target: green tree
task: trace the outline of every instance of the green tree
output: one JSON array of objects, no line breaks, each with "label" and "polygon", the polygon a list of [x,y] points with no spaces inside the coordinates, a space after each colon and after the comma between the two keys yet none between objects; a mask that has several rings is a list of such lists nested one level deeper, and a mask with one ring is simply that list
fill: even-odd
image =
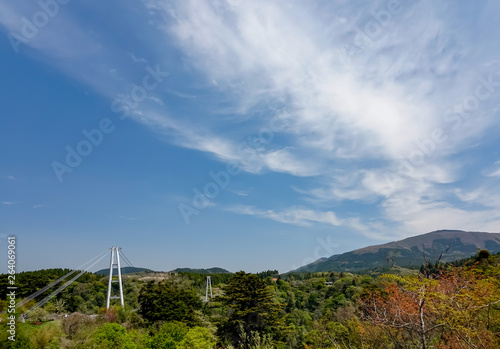
[{"label": "green tree", "polygon": [[283,305],[274,300],[272,291],[265,281],[260,279],[257,275],[247,273],[240,271],[233,276],[229,281],[227,285],[223,286],[224,295],[215,298],[214,301],[219,301],[228,308],[228,316],[217,325],[217,333],[220,338],[241,348],[249,349],[249,339],[255,333],[277,335],[282,325],[280,318],[281,312]]},{"label": "green tree", "polygon": [[132,341],[127,332],[125,328],[118,324],[114,323],[106,323],[95,331],[92,338],[91,343],[91,348],[108,349],[136,349],[136,345]]},{"label": "green tree", "polygon": [[63,313],[65,310],[65,304],[64,300],[60,299],[57,299],[52,302],[49,302],[45,307],[46,310],[51,313]]},{"label": "green tree", "polygon": [[30,337],[32,348],[37,349],[45,349],[60,348],[60,342],[63,335],[62,331],[56,323],[52,322],[48,322],[31,330]]},{"label": "green tree", "polygon": [[186,324],[179,322],[174,321],[172,322],[168,322],[163,325],[153,337],[151,341],[151,349],[171,349],[180,348],[180,344],[188,332],[188,328]]},{"label": "green tree", "polygon": [[49,315],[47,311],[43,308],[41,307],[39,307],[34,310],[28,313],[28,320],[32,322],[43,322],[48,320]]},{"label": "green tree", "polygon": [[202,303],[199,296],[193,290],[180,288],[173,285],[168,285],[164,283],[159,283],[149,282],[141,289],[138,301],[140,305],[139,312],[146,320],[152,322],[161,320],[164,321],[179,321],[184,322],[191,326],[196,325],[196,315],[195,310],[202,309]]},{"label": "green tree", "polygon": [[187,349],[210,349],[215,348],[216,342],[216,338],[209,329],[202,327],[197,326],[190,329],[189,330],[178,348]]},{"label": "green tree", "polygon": [[29,326],[28,324],[20,323],[19,322],[16,324],[15,335],[15,341],[12,341],[8,338],[13,335],[7,331],[11,328],[7,325],[7,321],[5,319],[5,314],[3,314],[0,323],[0,348],[19,349],[32,349],[33,347],[30,340]]}]

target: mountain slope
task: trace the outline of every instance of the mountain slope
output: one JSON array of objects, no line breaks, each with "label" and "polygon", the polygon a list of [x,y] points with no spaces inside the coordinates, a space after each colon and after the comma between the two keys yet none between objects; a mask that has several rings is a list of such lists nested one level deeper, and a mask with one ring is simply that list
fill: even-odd
[{"label": "mountain slope", "polygon": [[[144,271],[152,271],[149,269],[145,268],[133,267],[135,268],[130,267],[126,266],[128,267],[121,267],[121,274],[124,275],[124,274],[137,273]],[[107,276],[109,275],[109,268],[105,268],[107,269],[102,269],[98,271],[95,272],[95,274],[97,274]],[[117,275],[117,270],[116,267],[113,271],[113,275]]]},{"label": "mountain slope", "polygon": [[226,274],[231,273],[231,272],[225,269],[217,267],[213,267],[213,268],[204,269],[184,268],[178,268],[173,271],[179,273],[184,272],[202,274]]},{"label": "mountain slope", "polygon": [[387,267],[391,265],[386,261],[389,256],[399,267],[417,267],[424,263],[424,257],[436,262],[443,251],[442,263],[469,257],[477,252],[477,249],[486,249],[492,253],[500,252],[500,233],[468,232],[456,230],[440,230],[402,240],[379,245],[370,246],[342,254],[332,256],[328,258],[322,258],[310,264],[304,266],[292,272],[310,272],[339,271],[360,272],[366,270]]}]

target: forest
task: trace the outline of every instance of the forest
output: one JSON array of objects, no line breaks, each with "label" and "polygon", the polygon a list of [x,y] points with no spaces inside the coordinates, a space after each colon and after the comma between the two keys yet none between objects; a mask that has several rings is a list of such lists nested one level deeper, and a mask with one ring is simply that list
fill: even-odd
[{"label": "forest", "polygon": [[[187,348],[194,349],[223,348],[227,349],[316,348],[500,348],[500,254],[492,255],[483,249],[471,258],[446,264],[426,262],[419,270],[410,270],[394,265],[387,273],[355,274],[343,272],[280,274],[274,270],[253,274],[241,271],[233,274],[212,274],[213,297],[204,302],[206,274],[186,273],[157,273],[145,272],[125,275],[123,279],[125,308],[115,302],[107,311],[105,307],[108,276],[86,273],[43,307],[30,311],[26,322],[16,321],[16,342],[8,341],[6,313],[1,314],[0,347],[5,348],[107,348],[120,349]],[[69,271],[64,269],[51,269],[17,274],[18,298],[26,297]],[[0,311],[5,311],[7,304],[7,275],[0,275]],[[32,307],[36,302],[32,300],[18,310],[18,316]]]}]

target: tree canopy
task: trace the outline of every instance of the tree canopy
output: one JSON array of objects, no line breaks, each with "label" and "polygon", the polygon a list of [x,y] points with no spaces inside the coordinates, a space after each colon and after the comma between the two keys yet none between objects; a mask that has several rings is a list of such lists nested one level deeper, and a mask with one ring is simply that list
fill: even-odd
[{"label": "tree canopy", "polygon": [[280,317],[283,306],[274,298],[272,289],[264,281],[254,274],[250,274],[240,271],[233,276],[226,285],[222,287],[224,294],[215,298],[215,300],[220,302],[227,307],[227,317],[218,324],[217,328],[217,332],[220,337],[233,344],[240,347],[245,348],[249,347],[248,338],[251,338],[254,333],[276,335],[279,331],[281,324]]},{"label": "tree canopy", "polygon": [[146,320],[150,322],[161,320],[166,321],[181,321],[191,326],[196,323],[195,310],[201,309],[202,303],[199,296],[193,290],[181,288],[172,284],[148,282],[143,287],[140,292],[138,300],[140,305],[139,310],[140,315]]}]

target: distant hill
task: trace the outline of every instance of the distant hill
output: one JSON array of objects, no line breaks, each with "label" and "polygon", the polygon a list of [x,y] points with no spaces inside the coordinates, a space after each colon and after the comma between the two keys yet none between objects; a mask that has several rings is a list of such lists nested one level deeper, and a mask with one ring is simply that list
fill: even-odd
[{"label": "distant hill", "polygon": [[390,266],[386,259],[390,257],[399,267],[418,267],[424,263],[424,256],[434,262],[443,253],[442,262],[450,262],[469,257],[477,252],[477,249],[486,249],[492,253],[500,252],[500,233],[470,232],[455,230],[440,230],[398,241],[377,245],[370,246],[345,253],[332,256],[328,258],[323,258],[290,272],[324,272],[328,271],[361,272]]},{"label": "distant hill", "polygon": [[[121,269],[121,273],[122,275],[126,274],[135,273],[146,271],[148,271],[148,272],[152,271],[151,269],[135,267],[134,268],[130,267],[122,267]],[[97,274],[107,276],[109,275],[109,268],[105,269],[102,269],[94,273]],[[113,275],[115,275],[116,269],[113,271]]]},{"label": "distant hill", "polygon": [[231,272],[225,269],[217,267],[213,267],[213,268],[204,269],[184,268],[178,268],[172,271],[179,273],[184,272],[192,273],[205,274],[225,274],[229,273],[230,274]]},{"label": "distant hill", "polygon": [[[217,267],[205,269],[183,268],[178,268],[169,272],[174,272],[179,273],[184,272],[202,274],[226,274],[231,272],[225,269]],[[154,272],[150,269],[146,268],[142,268],[134,267],[136,268],[128,267],[122,267],[121,270],[122,275],[127,274],[141,272]],[[96,272],[96,274],[104,275],[105,276],[109,275],[109,268],[105,268],[107,269],[102,269]],[[115,275],[115,270],[112,274]]]}]

